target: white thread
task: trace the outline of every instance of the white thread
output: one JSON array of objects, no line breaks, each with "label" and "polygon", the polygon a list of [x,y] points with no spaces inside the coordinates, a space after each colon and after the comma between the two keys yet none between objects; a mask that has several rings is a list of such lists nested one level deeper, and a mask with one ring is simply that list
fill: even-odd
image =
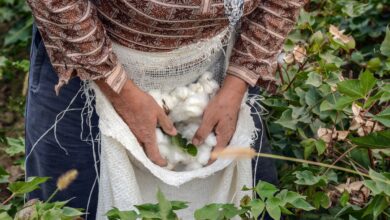
[{"label": "white thread", "polygon": [[[82,90],[82,88],[80,88],[76,94],[71,100],[67,107],[57,115],[55,121],[53,125],[41,135],[33,145],[31,148],[30,152],[26,155],[25,163],[27,164],[27,162],[30,156],[35,149],[37,145],[50,131],[54,129],[56,132],[56,127],[58,123],[62,120],[67,112],[70,111],[81,110],[76,108],[74,109],[70,109],[71,106],[76,99],[79,94]],[[58,138],[57,140],[56,135],[55,133],[56,142],[59,143]],[[60,144],[60,148],[64,150],[64,149]],[[67,153],[66,149],[65,152],[66,153]],[[27,177],[27,172],[26,175]],[[61,117],[58,117],[59,116]]]},{"label": "white thread", "polygon": [[[253,139],[253,143],[256,143],[256,141],[259,138],[258,133],[260,133],[260,141],[259,145],[260,145],[258,150],[257,153],[260,153],[262,149],[263,145],[264,126],[263,124],[262,117],[260,116],[266,115],[269,113],[267,109],[263,107],[260,103],[265,98],[259,94],[250,94],[249,96],[248,94],[248,99],[247,103],[251,108],[252,112],[251,114],[258,118],[260,122],[261,127],[260,128],[256,128],[255,136]],[[256,157],[255,166],[254,165],[253,183],[254,187],[256,184],[256,180],[257,174],[258,164],[260,157]]]}]

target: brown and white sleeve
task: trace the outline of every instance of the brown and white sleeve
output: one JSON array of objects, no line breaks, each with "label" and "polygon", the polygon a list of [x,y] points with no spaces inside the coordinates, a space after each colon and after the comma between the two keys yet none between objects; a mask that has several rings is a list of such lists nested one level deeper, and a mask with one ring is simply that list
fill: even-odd
[{"label": "brown and white sleeve", "polygon": [[299,15],[300,10],[308,0],[260,0],[257,7],[249,14],[242,18],[241,31],[233,50],[228,69],[228,74],[232,74],[242,79],[252,86],[259,84],[267,88],[272,84],[277,83],[274,75],[277,65],[277,58],[283,46],[283,44],[289,32],[292,30]]},{"label": "brown and white sleeve", "polygon": [[38,28],[41,34],[52,65],[58,74],[60,80],[56,86],[56,92],[74,76],[78,76],[83,80],[93,80],[105,78],[107,82],[114,91],[119,92],[123,86],[127,78],[124,70],[112,50],[111,43],[100,20],[97,18],[97,11],[94,5],[88,0],[26,0],[30,6]]}]

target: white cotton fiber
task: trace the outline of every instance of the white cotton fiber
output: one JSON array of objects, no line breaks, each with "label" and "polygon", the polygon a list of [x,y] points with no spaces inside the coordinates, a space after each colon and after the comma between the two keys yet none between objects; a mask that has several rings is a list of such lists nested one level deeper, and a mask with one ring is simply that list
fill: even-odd
[{"label": "white cotton fiber", "polygon": [[207,145],[208,144],[204,144],[198,147],[198,153],[196,158],[198,162],[202,165],[206,165],[208,162],[210,158],[212,147]]},{"label": "white cotton fiber", "polygon": [[[157,90],[151,90],[149,93],[161,107],[168,108],[170,118],[175,124],[175,126],[179,133],[189,142],[192,140],[202,120],[203,113],[211,97],[215,94],[219,87],[218,83],[213,78],[211,73],[204,73],[196,83],[191,84],[186,87],[183,86],[175,88],[171,93],[163,93]],[[167,164],[166,169],[181,171],[188,171],[202,168],[202,167],[207,165],[213,148],[216,144],[216,138],[214,133],[212,133],[205,139],[204,143],[197,148],[198,152],[196,156],[192,156],[179,147],[172,144],[169,136],[163,133],[161,129],[157,127],[156,131],[157,141],[161,155],[161,156],[167,160]]]},{"label": "white cotton fiber", "polygon": [[177,104],[178,103],[178,99],[175,97],[165,93],[161,95],[162,103],[165,104],[166,107],[170,110],[174,108]]},{"label": "white cotton fiber", "polygon": [[182,87],[183,86],[179,87],[176,87],[178,88],[174,89],[172,93],[169,94],[174,97],[175,97],[180,100],[185,100],[191,93],[190,89],[186,87]]},{"label": "white cotton fiber", "polygon": [[191,140],[194,136],[196,132],[199,127],[199,125],[194,123],[191,123],[183,127],[183,129],[181,133],[183,137],[189,140]]},{"label": "white cotton fiber", "polygon": [[205,140],[205,144],[209,146],[214,147],[217,143],[216,137],[214,133],[211,133]]}]

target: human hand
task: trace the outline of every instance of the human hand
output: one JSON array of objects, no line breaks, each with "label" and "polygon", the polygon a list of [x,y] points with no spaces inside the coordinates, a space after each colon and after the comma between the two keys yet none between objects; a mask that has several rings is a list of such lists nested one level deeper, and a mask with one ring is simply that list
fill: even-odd
[{"label": "human hand", "polygon": [[128,80],[119,94],[115,93],[103,80],[97,80],[96,83],[109,99],[117,112],[126,123],[144,149],[151,161],[160,166],[164,166],[168,163],[160,154],[157,143],[155,130],[158,124],[159,124],[165,133],[172,136],[176,135],[177,132],[173,124],[164,111],[155,101],[151,96],[140,89],[130,80]]},{"label": "human hand", "polygon": [[203,118],[200,126],[194,136],[192,143],[197,146],[203,143],[209,134],[214,130],[217,140],[217,144],[214,149],[215,152],[223,150],[227,146],[235,131],[239,112],[242,100],[244,95],[247,90],[247,83],[241,79],[231,75],[227,75],[221,88],[208,104],[203,114]]}]

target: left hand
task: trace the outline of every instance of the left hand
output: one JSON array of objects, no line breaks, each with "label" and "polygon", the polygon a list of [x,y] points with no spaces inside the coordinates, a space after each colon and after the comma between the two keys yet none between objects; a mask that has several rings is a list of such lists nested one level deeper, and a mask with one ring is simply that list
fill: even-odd
[{"label": "left hand", "polygon": [[216,135],[217,145],[215,146],[214,151],[221,151],[227,146],[235,131],[239,112],[242,100],[247,89],[248,85],[246,82],[239,78],[232,75],[227,75],[221,88],[215,96],[209,102],[204,112],[201,124],[194,136],[192,143],[197,146],[203,143],[209,134],[214,131]]}]

